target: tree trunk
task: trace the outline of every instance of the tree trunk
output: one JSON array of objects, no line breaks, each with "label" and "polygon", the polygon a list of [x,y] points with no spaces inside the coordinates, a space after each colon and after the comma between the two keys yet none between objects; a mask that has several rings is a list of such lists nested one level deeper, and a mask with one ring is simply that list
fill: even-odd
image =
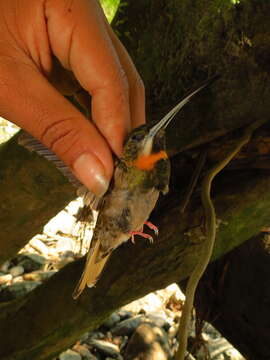
[{"label": "tree trunk", "polygon": [[[269,95],[269,26],[268,16],[270,5],[268,1],[243,0],[236,5],[215,0],[209,1],[140,0],[131,2],[120,8],[114,24],[131,54],[145,82],[148,102],[148,119],[159,119],[188,90],[193,89],[209,76],[221,72],[222,78],[194,100],[168,128],[168,148],[173,157],[171,193],[160,200],[151,220],[160,227],[160,235],[153,246],[142,240],[135,245],[126,244],[116,251],[96,287],[85,292],[78,301],[72,301],[71,294],[82,268],[82,260],[67,266],[44,284],[24,298],[2,305],[0,330],[1,338],[0,358],[4,360],[49,359],[72,343],[85,331],[96,327],[115,309],[151,291],[188,277],[199,257],[204,237],[203,211],[200,204],[197,188],[185,213],[180,212],[185,190],[192,174],[197,156],[209,142],[207,168],[223,155],[241,131],[231,132],[253,121],[268,117],[270,108]],[[0,252],[2,260],[13,255],[61,208],[74,196],[74,190],[52,165],[17,145],[15,138],[0,148],[0,198]],[[260,228],[268,223],[270,212],[270,177],[268,173],[269,129],[265,128],[259,131],[253,141],[232,165],[233,170],[225,171],[216,181],[213,193],[220,223],[213,259],[219,257],[259,232]]]},{"label": "tree trunk", "polygon": [[270,5],[268,0],[242,0],[238,1],[200,0],[191,1],[187,0],[140,0],[124,2],[114,22],[114,27],[129,51],[145,83],[149,118],[160,119],[173,104],[188,91],[195,88],[208,77],[215,74],[221,74],[221,79],[207,91],[193,100],[191,104],[185,107],[175,122],[168,129],[169,146],[172,153],[207,142],[216,137],[260,118],[268,118],[270,107],[269,99],[270,95],[269,77],[270,67],[270,28],[268,16]]},{"label": "tree trunk", "polygon": [[270,333],[269,310],[270,297],[269,276],[269,262],[270,258],[269,249],[269,235],[260,234],[262,235],[252,238],[219,260],[210,265],[198,288],[195,304],[199,317],[212,323],[247,359],[254,360],[266,360],[270,358]]}]

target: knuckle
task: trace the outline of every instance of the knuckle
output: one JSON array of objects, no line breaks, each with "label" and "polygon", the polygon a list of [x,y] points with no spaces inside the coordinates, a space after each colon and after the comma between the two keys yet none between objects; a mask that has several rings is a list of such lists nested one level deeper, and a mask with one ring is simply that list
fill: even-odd
[{"label": "knuckle", "polygon": [[65,118],[54,121],[45,126],[41,134],[40,139],[42,142],[61,157],[64,157],[70,150],[78,140],[79,136],[78,129],[74,128],[73,123],[76,119],[68,117],[70,118]]}]

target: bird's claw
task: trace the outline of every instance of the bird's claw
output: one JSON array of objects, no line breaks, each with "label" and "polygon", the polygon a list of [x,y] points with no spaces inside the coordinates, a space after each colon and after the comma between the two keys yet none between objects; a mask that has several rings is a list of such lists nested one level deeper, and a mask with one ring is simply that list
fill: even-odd
[{"label": "bird's claw", "polygon": [[[138,231],[133,231],[129,234],[131,234],[131,241],[134,245],[135,243],[134,235],[138,235],[149,240],[150,243],[152,244],[154,241],[152,236],[143,232],[143,228]],[[153,230],[156,236],[158,235],[159,231],[157,227],[155,225],[148,221],[147,221],[143,224],[145,225],[152,230]]]},{"label": "bird's claw", "polygon": [[143,224],[145,225],[149,228],[154,231],[155,235],[158,236],[159,232],[159,231],[158,227],[153,224],[149,221],[147,221]]},{"label": "bird's claw", "polygon": [[135,243],[135,241],[134,236],[137,235],[138,235],[149,240],[150,243],[154,243],[152,242],[154,241],[152,236],[141,231],[132,231],[131,234],[131,241],[134,245]]}]

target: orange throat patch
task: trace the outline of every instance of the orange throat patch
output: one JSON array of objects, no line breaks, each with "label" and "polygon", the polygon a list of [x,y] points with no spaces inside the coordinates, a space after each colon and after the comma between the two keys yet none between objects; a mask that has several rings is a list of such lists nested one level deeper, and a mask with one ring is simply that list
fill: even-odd
[{"label": "orange throat patch", "polygon": [[144,170],[149,171],[153,169],[157,161],[158,161],[161,159],[166,159],[168,158],[167,154],[163,149],[162,151],[148,155],[142,155],[137,158],[133,163],[134,166],[141,170]]}]

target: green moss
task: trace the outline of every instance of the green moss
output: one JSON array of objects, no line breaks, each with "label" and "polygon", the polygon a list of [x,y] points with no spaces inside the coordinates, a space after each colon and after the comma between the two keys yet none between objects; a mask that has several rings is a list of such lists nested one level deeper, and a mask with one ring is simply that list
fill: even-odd
[{"label": "green moss", "polygon": [[102,6],[106,16],[109,22],[111,22],[112,21],[114,17],[120,2],[120,0],[101,0],[101,4]]},{"label": "green moss", "polygon": [[[261,185],[265,190],[262,194],[261,187],[256,187],[256,181],[254,178],[254,187],[252,183],[246,184],[244,173],[243,176],[239,179],[240,183],[234,185],[234,189],[232,189],[230,197],[228,199],[231,205],[225,200],[222,205],[222,209],[219,209],[217,218],[221,220],[221,223],[218,230],[217,239],[213,255],[213,260],[221,256],[246,240],[259,233],[261,228],[267,223],[269,216],[267,209],[270,207],[270,193],[266,184],[266,179],[262,181]],[[245,190],[245,195],[242,199],[238,197],[237,191],[240,191],[239,185]]]}]

